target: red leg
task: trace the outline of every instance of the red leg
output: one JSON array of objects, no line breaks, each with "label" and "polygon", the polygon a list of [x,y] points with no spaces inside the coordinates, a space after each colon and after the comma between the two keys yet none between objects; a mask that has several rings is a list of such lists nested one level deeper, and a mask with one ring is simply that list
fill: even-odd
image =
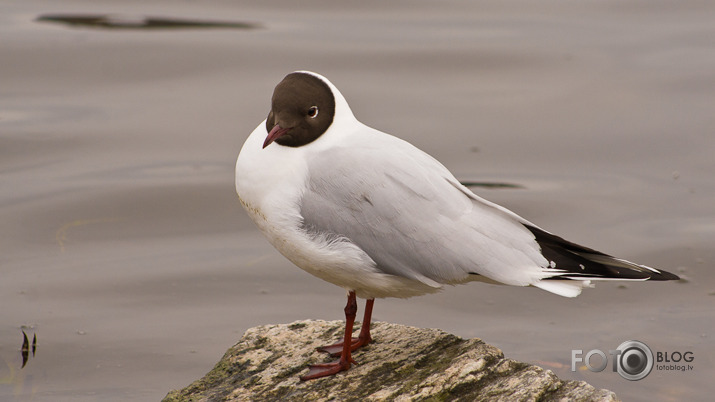
[{"label": "red leg", "polygon": [[[368,344],[372,341],[370,333],[371,317],[374,301],[374,299],[368,299],[366,302],[364,315],[359,336],[356,338],[352,337],[351,340],[350,350],[354,351],[359,348]],[[344,342],[339,342],[334,344],[321,347],[318,348],[319,351],[327,353],[334,357],[340,356],[343,349]]]},{"label": "red leg", "polygon": [[360,343],[357,347],[363,346],[369,344],[372,340],[370,334],[371,318],[374,301],[374,299],[367,299],[365,306],[365,310],[363,320],[361,326],[361,330],[358,338]]},{"label": "red leg", "polygon": [[350,344],[353,326],[357,310],[356,296],[354,291],[350,291],[348,295],[348,301],[345,310],[346,322],[343,347],[339,360],[330,363],[310,365],[308,374],[299,378],[304,381],[332,375],[350,368],[351,363],[356,363],[352,360]]}]

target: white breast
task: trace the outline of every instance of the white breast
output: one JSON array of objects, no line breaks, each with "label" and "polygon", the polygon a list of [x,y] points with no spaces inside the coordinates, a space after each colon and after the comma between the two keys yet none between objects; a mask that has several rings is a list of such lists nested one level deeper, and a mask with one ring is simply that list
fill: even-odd
[{"label": "white breast", "polygon": [[407,297],[429,293],[439,290],[414,280],[385,274],[376,269],[374,261],[359,248],[346,239],[329,238],[309,235],[302,227],[302,219],[300,215],[300,201],[309,179],[306,162],[313,152],[324,152],[329,145],[321,138],[310,144],[296,148],[284,147],[274,143],[263,149],[262,144],[267,134],[264,121],[253,132],[245,142],[236,163],[236,189],[241,203],[251,218],[275,248],[298,267],[324,280],[347,289],[356,291],[357,295],[364,298],[383,297]]}]

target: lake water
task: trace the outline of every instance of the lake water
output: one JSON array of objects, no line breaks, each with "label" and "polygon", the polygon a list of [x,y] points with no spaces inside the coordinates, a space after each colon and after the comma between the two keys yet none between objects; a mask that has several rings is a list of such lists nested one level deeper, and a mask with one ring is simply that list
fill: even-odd
[{"label": "lake water", "polygon": [[[563,378],[582,380],[614,391],[625,400],[707,400],[715,389],[715,88],[715,3],[704,1],[425,1],[363,2],[347,5],[327,1],[289,2],[201,1],[70,1],[10,0],[0,4],[0,379],[0,401],[156,400],[204,375],[248,327],[306,319],[343,319],[344,291],[296,269],[264,240],[240,207],[233,189],[233,164],[244,140],[267,113],[273,87],[289,72],[304,68],[322,73],[339,87],[362,122],[412,142],[444,163],[460,180],[516,184],[518,188],[473,188],[479,194],[568,239],[620,257],[679,273],[686,280],[666,283],[601,283],[572,300],[534,289],[474,284],[450,288],[439,294],[405,300],[389,299],[376,301],[374,319],[422,327],[435,327],[465,337],[478,337],[501,348],[508,357],[542,365]],[[693,352],[692,371],[655,370],[643,380],[631,382],[612,372],[571,371],[571,349],[609,351],[634,338],[658,352]],[[143,29],[141,16],[251,23],[252,27]],[[103,28],[35,20],[43,14],[112,15]],[[22,330],[38,342],[22,368]]]}]

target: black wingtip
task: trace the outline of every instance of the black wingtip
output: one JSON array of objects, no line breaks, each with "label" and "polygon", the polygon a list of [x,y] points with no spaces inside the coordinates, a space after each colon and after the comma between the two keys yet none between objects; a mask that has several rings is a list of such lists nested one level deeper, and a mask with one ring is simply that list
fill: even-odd
[{"label": "black wingtip", "polygon": [[670,272],[661,270],[657,270],[658,273],[653,273],[648,280],[660,281],[679,280],[681,280],[679,276]]},{"label": "black wingtip", "polygon": [[600,279],[647,280],[664,281],[680,279],[676,274],[629,262],[571,242],[536,227],[525,225],[534,235],[536,241],[541,248],[542,255],[554,264],[555,268],[564,271],[555,275],[552,279]]}]

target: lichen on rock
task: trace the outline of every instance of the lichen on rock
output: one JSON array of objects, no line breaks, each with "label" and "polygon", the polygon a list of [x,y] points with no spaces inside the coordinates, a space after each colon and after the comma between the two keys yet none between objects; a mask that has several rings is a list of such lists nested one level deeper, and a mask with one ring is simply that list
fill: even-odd
[{"label": "lichen on rock", "polygon": [[372,328],[373,343],[353,353],[353,357],[359,364],[334,376],[302,382],[298,376],[307,372],[308,364],[327,362],[335,359],[315,350],[319,346],[331,343],[340,338],[344,327],[344,321],[319,321],[307,320],[286,324],[260,326],[249,329],[238,343],[229,349],[213,369],[203,377],[183,389],[169,392],[163,402],[194,401],[316,400],[420,401],[487,400],[505,401],[526,400],[552,401],[563,400],[600,401],[617,401],[615,394],[606,390],[598,390],[584,382],[560,380],[553,372],[536,366],[505,358],[500,350],[477,339],[463,339],[436,329],[423,329],[381,322],[373,323]]}]

